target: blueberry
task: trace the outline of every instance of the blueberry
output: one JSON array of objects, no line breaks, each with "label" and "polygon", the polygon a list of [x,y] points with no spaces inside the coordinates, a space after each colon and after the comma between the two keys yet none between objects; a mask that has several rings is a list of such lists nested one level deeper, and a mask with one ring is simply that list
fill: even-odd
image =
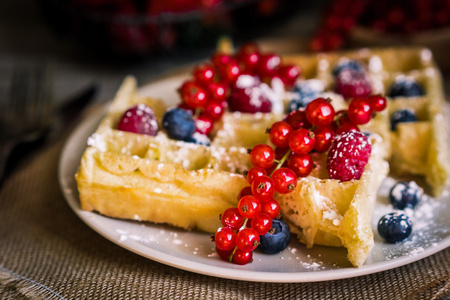
[{"label": "blueberry", "polygon": [[289,227],[285,221],[281,219],[273,219],[273,223],[270,231],[264,235],[260,236],[260,244],[257,248],[265,253],[270,254],[274,254],[279,252],[285,249],[288,245],[290,241],[290,231]]},{"label": "blueberry", "polygon": [[195,131],[195,123],[190,113],[182,108],[175,107],[167,111],[164,116],[162,122],[163,127],[170,138],[177,140],[181,140],[186,141],[190,140],[192,136]]},{"label": "blueberry", "polygon": [[381,217],[378,223],[378,231],[381,237],[390,243],[394,243],[399,242],[409,237],[412,231],[412,223],[408,216],[404,214],[396,212],[392,212],[394,213],[389,213]]},{"label": "blueberry", "polygon": [[389,199],[394,208],[399,209],[403,209],[407,207],[410,208],[414,208],[417,204],[422,199],[423,193],[423,189],[417,185],[417,183],[413,181],[407,182],[399,182],[394,185],[390,190]]},{"label": "blueberry", "polygon": [[346,59],[348,58],[342,58],[337,64],[333,70],[332,73],[334,76],[338,76],[343,70],[350,69],[356,71],[365,72],[364,65],[363,67],[362,63],[356,60]]},{"label": "blueberry", "polygon": [[425,95],[423,87],[418,83],[415,80],[407,78],[403,78],[394,82],[388,95],[392,98],[399,97],[416,97]]},{"label": "blueberry", "polygon": [[401,109],[403,110],[398,110],[393,113],[391,117],[391,129],[393,132],[396,128],[398,123],[413,122],[419,121],[416,115],[412,110],[408,109]]},{"label": "blueberry", "polygon": [[322,82],[318,80],[314,79],[310,79],[296,83],[292,90],[295,96],[290,102],[288,106],[288,113],[299,109],[300,108],[305,108],[307,104],[313,100],[318,97],[319,93],[324,92],[324,87]]},{"label": "blueberry", "polygon": [[190,142],[201,145],[210,146],[211,141],[210,140],[207,136],[198,132],[194,132],[194,134],[185,141]]}]

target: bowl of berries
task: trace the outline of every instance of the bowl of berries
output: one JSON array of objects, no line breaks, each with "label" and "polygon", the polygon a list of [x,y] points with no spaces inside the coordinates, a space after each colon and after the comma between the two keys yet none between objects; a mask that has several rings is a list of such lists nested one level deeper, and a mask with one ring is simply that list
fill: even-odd
[{"label": "bowl of berries", "polygon": [[294,1],[286,0],[263,1],[255,0],[170,0],[166,1],[144,0],[118,0],[114,1],[102,0],[91,1],[87,0],[39,0],[43,14],[55,33],[59,36],[72,38],[91,52],[98,53],[104,56],[110,54],[114,56],[147,56],[159,54],[165,51],[178,50],[191,50],[210,49],[214,47],[217,39],[223,35],[233,35],[246,33],[258,26],[262,26],[272,19],[287,12],[288,2],[291,6]]}]

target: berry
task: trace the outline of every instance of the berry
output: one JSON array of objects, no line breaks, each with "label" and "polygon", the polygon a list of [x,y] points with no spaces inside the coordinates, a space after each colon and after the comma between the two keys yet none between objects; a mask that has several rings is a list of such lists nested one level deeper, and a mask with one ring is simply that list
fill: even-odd
[{"label": "berry", "polygon": [[305,111],[303,109],[300,109],[293,111],[286,115],[283,121],[287,122],[289,124],[293,127],[293,129],[305,128],[307,129],[311,127],[312,126],[309,122],[306,117]]},{"label": "berry", "polygon": [[250,160],[253,166],[259,166],[265,169],[268,169],[273,164],[275,157],[275,152],[269,145],[265,144],[259,144],[255,146],[251,149],[250,156]]},{"label": "berry", "polygon": [[242,226],[244,222],[244,218],[239,212],[238,208],[229,208],[224,211],[221,215],[221,222],[223,226],[228,227],[234,230],[238,230]]},{"label": "berry", "polygon": [[168,135],[171,139],[188,141],[192,136],[195,131],[195,122],[189,112],[180,108],[177,107],[167,110],[162,120],[163,127]]},{"label": "berry", "polygon": [[221,77],[224,81],[228,83],[235,83],[241,73],[241,68],[240,70],[239,63],[234,59],[230,59],[230,61],[224,65],[219,70]]},{"label": "berry", "polygon": [[184,141],[205,146],[210,146],[211,142],[211,140],[204,134],[197,132],[195,132],[192,134],[193,135]]},{"label": "berry", "polygon": [[367,74],[365,72],[357,71],[350,69],[342,70],[336,78],[336,92],[342,95],[346,99],[358,97],[365,97],[369,95],[372,91],[372,86]]},{"label": "berry", "polygon": [[296,83],[291,91],[294,95],[288,106],[288,112],[296,111],[300,108],[305,108],[308,103],[317,98],[320,93],[324,91],[324,87],[323,83],[319,80],[315,79],[309,79],[311,80],[306,80]]},{"label": "berry", "polygon": [[273,77],[275,76],[278,69],[281,64],[281,59],[278,55],[274,54],[261,54],[257,66],[257,74],[259,74],[261,78],[268,77]]},{"label": "berry", "polygon": [[349,105],[347,115],[351,122],[357,125],[361,125],[366,124],[369,122],[372,116],[372,108],[368,99],[360,97],[361,98],[356,98],[352,100],[351,101]]},{"label": "berry", "polygon": [[280,205],[278,201],[274,199],[271,199],[267,201],[262,203],[261,204],[261,213],[265,213],[265,214],[269,215],[269,217],[273,219],[278,218],[278,217],[280,214],[281,209]]},{"label": "berry", "polygon": [[342,181],[346,181],[355,179],[359,179],[364,170],[364,168],[369,159],[371,151],[371,146],[367,136],[360,132],[351,130],[353,131],[346,132],[340,135],[335,136],[328,153],[327,162],[327,168],[331,179],[338,179]]},{"label": "berry", "polygon": [[234,88],[233,87],[231,93],[228,104],[230,111],[234,112],[236,111],[248,113],[254,113],[259,112],[266,113],[271,112],[272,108],[272,103],[269,98],[267,92],[271,89],[266,84],[262,83],[254,77],[247,75],[241,75],[238,79]]},{"label": "berry", "polygon": [[314,149],[318,152],[324,152],[328,150],[335,135],[335,133],[331,127],[332,126],[324,126],[316,128],[313,132],[315,136],[315,144]]},{"label": "berry", "polygon": [[352,70],[361,72],[365,72],[365,70],[363,64],[356,60],[354,60],[346,58],[341,58],[331,73],[335,76],[339,76],[342,71],[345,70]]},{"label": "berry", "polygon": [[394,208],[399,209],[403,209],[407,207],[410,208],[414,208],[421,200],[423,196],[423,189],[417,185],[417,183],[413,181],[407,182],[399,182],[394,185],[391,189],[389,195],[389,199]]},{"label": "berry", "polygon": [[152,136],[156,136],[159,128],[155,115],[153,111],[150,107],[143,104],[138,104],[124,112],[119,121],[117,129],[123,131],[149,135]]},{"label": "berry", "polygon": [[222,250],[229,250],[233,249],[236,245],[236,233],[231,228],[227,227],[220,227],[216,232],[214,237],[214,241],[216,245],[216,247]]},{"label": "berry", "polygon": [[259,200],[255,197],[250,195],[248,195],[241,198],[238,203],[238,209],[240,214],[245,218],[251,219],[257,216],[261,211],[261,204]]},{"label": "berry", "polygon": [[323,98],[317,98],[308,104],[305,109],[305,113],[308,120],[312,125],[317,126],[325,126],[330,124],[333,120],[335,116],[335,110],[331,104],[331,100],[327,100]]},{"label": "berry", "polygon": [[223,105],[219,102],[208,102],[204,108],[202,114],[202,115],[206,117],[210,120],[214,122],[220,120],[223,115],[225,111],[225,109]]},{"label": "berry", "polygon": [[189,108],[193,109],[206,106],[207,101],[207,95],[206,90],[201,87],[198,83],[192,81],[188,81],[184,83],[183,83],[179,90],[182,100]]},{"label": "berry", "polygon": [[247,186],[243,188],[239,193],[237,199],[239,200],[243,197],[248,195],[252,195],[251,186]]},{"label": "berry", "polygon": [[247,43],[240,48],[237,54],[237,57],[238,61],[242,63],[244,67],[244,71],[247,72],[252,73],[254,72],[259,60],[260,54],[259,55],[259,50],[257,45],[253,43]]},{"label": "berry", "polygon": [[214,79],[215,71],[212,65],[208,64],[201,64],[203,65],[196,66],[193,71],[193,75],[196,81],[200,83],[201,85],[206,86],[211,83],[212,83]]},{"label": "berry", "polygon": [[279,252],[285,249],[288,245],[290,241],[290,231],[289,227],[286,222],[282,219],[274,219],[273,222],[272,227],[269,232],[264,235],[260,236],[260,242],[259,249],[265,253],[270,254],[274,254]]},{"label": "berry", "polygon": [[275,189],[278,193],[285,194],[289,193],[294,190],[297,184],[297,177],[293,170],[292,170],[288,168],[280,168],[276,170],[275,170],[272,175],[271,177],[275,184],[275,186],[274,184]]},{"label": "berry", "polygon": [[253,228],[260,236],[265,234],[269,231],[272,226],[272,218],[268,215],[264,213],[260,213],[257,217],[253,218],[251,222],[251,228]]},{"label": "berry", "polygon": [[283,121],[278,121],[273,124],[270,129],[269,136],[271,142],[277,147],[284,148],[289,146],[289,137],[293,130],[292,126],[288,123]]},{"label": "berry", "polygon": [[265,175],[267,175],[266,171],[264,168],[257,166],[253,166],[252,169],[251,167],[247,173],[246,177],[249,184],[252,184],[255,178]]},{"label": "berry", "polygon": [[228,85],[224,82],[213,82],[208,85],[207,90],[208,94],[211,98],[219,103],[226,101],[229,95],[229,89]]},{"label": "berry", "polygon": [[196,132],[198,132],[204,135],[208,135],[211,131],[213,127],[213,120],[212,120],[207,116],[203,114],[202,114],[196,118],[195,121]]},{"label": "berry", "polygon": [[394,82],[388,94],[388,96],[392,98],[401,97],[416,97],[423,96],[425,93],[423,87],[413,79],[407,78],[400,78]]},{"label": "berry", "polygon": [[380,235],[385,240],[390,243],[394,243],[399,242],[409,237],[412,232],[412,223],[408,216],[404,214],[396,212],[392,212],[394,213],[389,213],[381,217],[378,223],[377,228]]},{"label": "berry", "polygon": [[252,193],[259,201],[264,202],[269,200],[274,197],[275,193],[275,184],[273,180],[269,177],[265,175],[258,177],[254,179],[251,185],[252,191]]},{"label": "berry", "polygon": [[228,55],[223,53],[217,52],[211,57],[211,59],[213,65],[216,69],[220,69],[219,70],[224,68],[224,66],[230,62],[232,58]]},{"label": "berry", "polygon": [[369,104],[372,109],[377,112],[380,112],[384,110],[387,106],[387,100],[385,96],[379,95],[373,95],[368,97]]},{"label": "berry", "polygon": [[292,88],[300,75],[300,69],[298,66],[292,65],[281,65],[278,69],[277,74],[287,88]]},{"label": "berry", "polygon": [[357,125],[356,125],[349,121],[343,124],[336,129],[336,135],[341,135],[344,133],[352,131],[360,131]]},{"label": "berry", "polygon": [[306,154],[308,153],[314,148],[315,144],[315,140],[314,133],[306,129],[302,128],[296,130],[290,135],[289,142],[289,146],[293,152],[297,153],[298,154]]},{"label": "berry", "polygon": [[395,111],[392,115],[390,121],[391,123],[391,129],[392,131],[396,130],[398,122],[399,123],[415,122],[419,120],[418,119],[416,115],[412,110],[408,109],[403,109]]},{"label": "berry", "polygon": [[297,177],[305,177],[309,175],[312,171],[314,167],[314,163],[312,157],[308,154],[292,154],[289,159],[288,162],[287,167],[294,171]]},{"label": "berry", "polygon": [[226,261],[229,261],[229,259],[232,254],[234,249],[226,250],[222,250],[218,248],[217,247],[216,245],[216,249],[215,249],[220,258],[221,258]]},{"label": "berry", "polygon": [[236,234],[236,239],[235,244],[238,248],[239,249],[245,252],[253,251],[260,243],[260,237],[258,233],[255,229],[251,228],[245,228],[241,230]]},{"label": "berry", "polygon": [[233,262],[240,265],[244,265],[249,263],[252,262],[253,251],[243,251],[238,248],[237,248],[233,256]]}]

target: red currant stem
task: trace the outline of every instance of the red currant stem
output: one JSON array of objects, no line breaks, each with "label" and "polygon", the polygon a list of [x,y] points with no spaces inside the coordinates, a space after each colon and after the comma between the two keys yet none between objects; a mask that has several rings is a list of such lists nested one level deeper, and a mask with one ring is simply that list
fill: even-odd
[{"label": "red currant stem", "polygon": [[284,155],[281,160],[279,160],[277,165],[270,175],[271,177],[273,173],[280,168],[281,168],[281,167],[287,159],[291,153],[292,151],[290,148]]},{"label": "red currant stem", "polygon": [[[235,246],[232,253],[230,255],[228,259],[230,263],[232,263],[233,257],[236,251],[237,247],[238,246]],[[245,218],[242,226],[241,227],[241,228],[245,228],[248,221],[248,218]]]}]

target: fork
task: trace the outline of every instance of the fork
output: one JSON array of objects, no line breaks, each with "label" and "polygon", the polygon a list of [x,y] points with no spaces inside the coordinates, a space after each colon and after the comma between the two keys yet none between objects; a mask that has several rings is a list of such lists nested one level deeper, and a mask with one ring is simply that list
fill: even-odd
[{"label": "fork", "polygon": [[50,117],[52,112],[51,83],[50,68],[46,63],[34,62],[22,62],[14,66],[11,76],[9,91],[6,97],[2,103],[0,114],[0,185],[3,181],[5,176],[8,161],[13,151],[19,144],[30,143],[38,140],[44,136],[50,124]]}]

